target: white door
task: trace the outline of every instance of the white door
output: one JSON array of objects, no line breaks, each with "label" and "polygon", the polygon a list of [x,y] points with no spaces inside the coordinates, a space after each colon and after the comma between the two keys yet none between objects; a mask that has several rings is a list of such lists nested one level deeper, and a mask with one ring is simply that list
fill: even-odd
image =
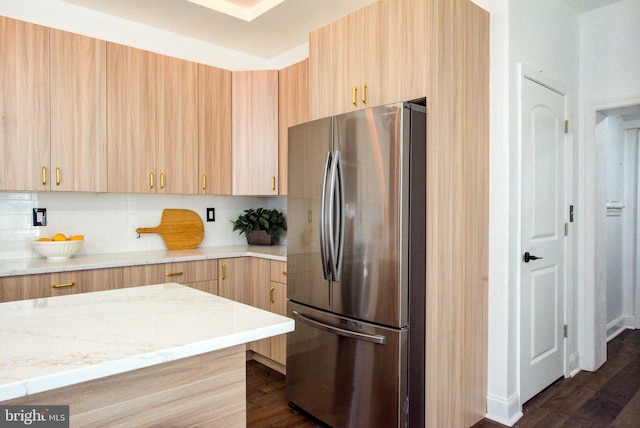
[{"label": "white door", "polygon": [[520,398],[523,403],[564,375],[563,363],[564,359],[563,329],[564,319],[564,207],[565,96],[524,76],[522,81],[522,193],[521,246],[522,250],[521,267],[521,349]]}]

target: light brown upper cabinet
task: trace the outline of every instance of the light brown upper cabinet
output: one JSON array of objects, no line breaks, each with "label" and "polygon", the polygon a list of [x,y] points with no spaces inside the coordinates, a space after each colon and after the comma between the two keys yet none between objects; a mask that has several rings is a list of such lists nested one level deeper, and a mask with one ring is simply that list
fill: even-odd
[{"label": "light brown upper cabinet", "polygon": [[196,167],[198,160],[197,63],[161,55],[156,55],[156,85],[157,97],[156,121],[158,128],[158,141],[156,163],[159,181],[157,189],[157,193],[192,194],[198,194],[198,176]]},{"label": "light brown upper cabinet", "polygon": [[260,71],[241,71],[232,73],[232,114],[233,118],[232,131],[232,195],[278,195],[278,70],[262,70]]},{"label": "light brown upper cabinet", "polygon": [[298,63],[292,65],[279,71],[279,81],[278,88],[279,94],[278,101],[279,123],[279,152],[278,156],[279,168],[278,166],[279,195],[286,195],[287,191],[288,169],[287,165],[288,159],[288,127],[309,121],[309,61],[307,59]]},{"label": "light brown upper cabinet", "polygon": [[426,0],[381,0],[311,33],[309,38],[310,66],[310,118],[315,119],[363,108],[394,102],[418,98],[426,96],[427,34],[426,18],[428,5]]},{"label": "light brown upper cabinet", "polygon": [[117,44],[107,43],[107,122],[109,131],[108,142],[109,157],[108,168],[108,187],[110,192],[167,193],[196,194],[198,187],[197,172],[194,167],[197,162],[197,64]]},{"label": "light brown upper cabinet", "polygon": [[157,144],[156,119],[156,95],[155,70],[156,64],[155,55],[149,52],[117,44],[107,43],[107,110],[108,142],[108,192],[132,192],[143,193],[154,192],[158,182],[155,161],[155,153]]},{"label": "light brown upper cabinet", "polygon": [[107,192],[106,87],[106,42],[100,40],[62,31],[50,29],[51,49],[50,53],[51,79],[51,143],[50,190],[69,191],[84,191]]},{"label": "light brown upper cabinet", "polygon": [[199,120],[198,124],[199,130],[199,167],[200,179],[199,194],[230,195],[232,191],[231,132],[232,123],[231,108],[231,72],[214,67],[198,64],[198,74]]},{"label": "light brown upper cabinet", "polygon": [[11,190],[36,191],[50,189],[50,117],[49,29],[44,27],[10,19],[5,17],[0,18],[0,190]]}]

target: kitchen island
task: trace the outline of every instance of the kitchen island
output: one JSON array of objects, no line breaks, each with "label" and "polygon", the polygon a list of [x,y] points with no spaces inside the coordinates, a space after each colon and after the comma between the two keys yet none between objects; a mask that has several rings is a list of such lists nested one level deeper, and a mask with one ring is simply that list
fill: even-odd
[{"label": "kitchen island", "polygon": [[293,331],[294,322],[287,318],[174,283],[163,284],[4,303],[0,305],[0,404],[70,405],[71,426],[203,425],[244,426],[246,419],[245,343]]}]

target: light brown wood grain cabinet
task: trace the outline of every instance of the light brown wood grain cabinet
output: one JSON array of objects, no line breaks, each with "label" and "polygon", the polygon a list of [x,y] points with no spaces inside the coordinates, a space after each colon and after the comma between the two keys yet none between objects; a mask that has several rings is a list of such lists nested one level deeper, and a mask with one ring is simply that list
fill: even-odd
[{"label": "light brown wood grain cabinet", "polygon": [[231,158],[232,146],[231,130],[232,126],[231,103],[231,72],[220,68],[198,64],[198,126],[199,132],[198,145],[199,177],[200,181],[199,194],[224,195],[231,195],[232,189],[232,163]]},{"label": "light brown wood grain cabinet", "polygon": [[419,98],[426,96],[427,37],[425,24],[428,5],[427,0],[380,0],[309,34],[310,65],[310,118],[315,119],[359,109],[395,102]]},{"label": "light brown wood grain cabinet", "polygon": [[106,101],[106,59],[105,42],[95,39],[3,17],[0,17],[1,46],[0,83],[0,115],[3,119],[0,124],[2,159],[0,163],[0,189],[7,190],[40,191],[96,191],[103,192],[107,190]]},{"label": "light brown wood grain cabinet", "polygon": [[218,259],[218,295],[222,297],[242,303],[251,304],[250,299],[250,285],[252,276],[250,263],[251,257],[239,257],[237,258]]},{"label": "light brown wood grain cabinet", "polygon": [[122,268],[117,268],[110,268],[29,275],[13,276],[0,278],[1,298],[2,302],[50,297],[122,288]]},{"label": "light brown wood grain cabinet", "polygon": [[123,267],[122,282],[122,287],[132,287],[174,282],[185,285],[213,294],[218,294],[218,264],[216,260],[198,260],[191,261],[129,266]]},{"label": "light brown wood grain cabinet", "polygon": [[232,177],[232,195],[278,195],[278,70],[260,70],[258,71],[240,71],[232,73]]},{"label": "light brown wood grain cabinet", "polygon": [[305,60],[285,68],[279,71],[278,94],[279,133],[278,156],[278,171],[279,195],[286,195],[288,191],[287,185],[288,175],[288,127],[309,121],[309,59]]},{"label": "light brown wood grain cabinet", "polygon": [[109,161],[108,166],[108,192],[167,193],[198,194],[197,161],[198,152],[197,117],[197,64],[117,44],[107,43],[107,112]]}]

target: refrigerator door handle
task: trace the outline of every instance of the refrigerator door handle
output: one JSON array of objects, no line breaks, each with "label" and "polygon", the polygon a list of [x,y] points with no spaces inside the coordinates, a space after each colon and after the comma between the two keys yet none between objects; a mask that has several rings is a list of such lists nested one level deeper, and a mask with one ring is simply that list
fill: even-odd
[{"label": "refrigerator door handle", "polygon": [[344,329],[326,324],[304,315],[294,309],[292,313],[295,319],[322,330],[342,336],[358,340],[362,340],[382,345],[386,344],[386,337],[382,335],[374,335],[362,333]]},{"label": "refrigerator door handle", "polygon": [[340,278],[343,246],[341,236],[343,233],[343,216],[344,196],[342,180],[341,155],[340,151],[336,151],[331,169],[331,173],[329,195],[329,220],[328,224],[329,232],[329,243],[330,263],[332,275],[332,280],[339,282]]},{"label": "refrigerator door handle", "polygon": [[338,235],[338,241],[336,253],[335,264],[336,280],[340,279],[342,267],[344,247],[345,223],[345,198],[342,159],[340,152],[337,152],[336,161],[338,200],[339,204],[338,207],[339,213],[337,217],[339,222]]},{"label": "refrigerator door handle", "polygon": [[325,166],[321,197],[320,220],[320,249],[324,278],[327,280],[331,280],[329,268],[329,264],[327,251],[326,232],[326,218],[327,214],[326,210],[327,190],[327,184],[330,166],[331,166],[332,160],[331,152],[328,151]]}]

